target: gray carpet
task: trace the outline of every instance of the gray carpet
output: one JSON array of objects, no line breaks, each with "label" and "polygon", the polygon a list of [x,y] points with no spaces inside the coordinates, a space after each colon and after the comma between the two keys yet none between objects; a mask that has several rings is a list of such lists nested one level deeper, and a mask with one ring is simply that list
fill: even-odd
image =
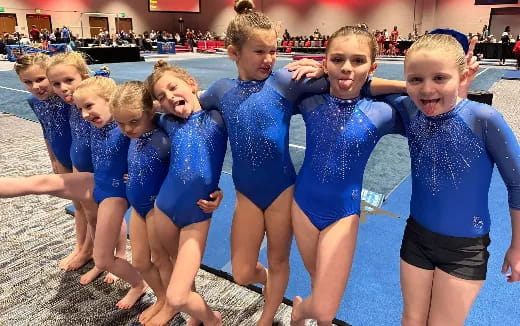
[{"label": "gray carpet", "polygon": [[[124,295],[128,287],[124,282],[119,281],[112,285],[103,283],[101,277],[85,287],[79,284],[80,275],[91,267],[91,263],[79,271],[69,272],[61,271],[57,265],[60,259],[69,253],[74,244],[74,227],[73,218],[65,213],[64,207],[70,202],[50,196],[24,196],[26,197],[0,200],[0,325],[138,325],[137,320],[138,314],[155,300],[153,293],[147,293],[133,309],[122,311],[115,308],[115,303]],[[0,113],[0,177],[50,173],[50,165],[46,152],[39,125],[33,122]],[[212,308],[221,312],[223,316],[224,325],[254,325],[260,315],[263,299],[261,295],[207,272],[200,270],[196,280],[197,289],[204,297]],[[283,304],[280,308],[276,319],[280,325],[289,325],[291,308]],[[169,325],[184,325],[185,315],[175,318]]]}]

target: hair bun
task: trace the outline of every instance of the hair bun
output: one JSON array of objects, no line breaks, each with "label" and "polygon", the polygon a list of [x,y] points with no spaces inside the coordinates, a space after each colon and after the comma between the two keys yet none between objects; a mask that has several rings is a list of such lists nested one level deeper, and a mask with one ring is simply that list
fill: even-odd
[{"label": "hair bun", "polygon": [[235,0],[234,8],[237,13],[240,14],[246,14],[252,12],[255,6],[254,5],[253,1],[249,0]]},{"label": "hair bun", "polygon": [[164,60],[160,59],[162,60],[157,61],[154,65],[154,70],[165,68],[169,66],[168,62]]}]

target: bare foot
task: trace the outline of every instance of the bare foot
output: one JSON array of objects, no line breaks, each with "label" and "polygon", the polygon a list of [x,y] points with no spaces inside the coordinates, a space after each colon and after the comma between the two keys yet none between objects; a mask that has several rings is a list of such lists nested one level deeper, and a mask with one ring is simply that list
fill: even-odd
[{"label": "bare foot", "polygon": [[177,313],[170,305],[166,304],[164,304],[159,312],[147,323],[146,322],[146,326],[163,326],[167,324]]},{"label": "bare foot", "polygon": [[119,280],[119,277],[111,273],[107,273],[103,281],[104,283],[111,284]]},{"label": "bare foot", "polygon": [[92,254],[84,253],[80,252],[69,260],[65,270],[70,271],[76,270],[82,267],[92,259]]},{"label": "bare foot", "polygon": [[146,291],[148,287],[146,283],[141,281],[140,285],[131,288],[128,292],[116,305],[119,309],[129,309],[133,307],[134,305],[141,297]]},{"label": "bare foot", "polygon": [[97,278],[103,271],[97,267],[95,265],[93,268],[81,276],[80,280],[80,284],[85,285],[89,284],[91,282]]},{"label": "bare foot", "polygon": [[291,315],[291,321],[290,325],[293,326],[305,326],[305,322],[306,321],[301,318],[301,305],[303,301],[301,297],[297,296],[293,299],[293,307]]},{"label": "bare foot", "polygon": [[60,259],[59,266],[60,268],[64,270],[68,270],[67,267],[70,260],[79,253],[79,248],[75,248],[72,252],[61,260]]},{"label": "bare foot", "polygon": [[164,304],[164,300],[157,300],[156,302],[142,312],[139,316],[138,320],[141,324],[145,324],[157,314],[162,308]]}]

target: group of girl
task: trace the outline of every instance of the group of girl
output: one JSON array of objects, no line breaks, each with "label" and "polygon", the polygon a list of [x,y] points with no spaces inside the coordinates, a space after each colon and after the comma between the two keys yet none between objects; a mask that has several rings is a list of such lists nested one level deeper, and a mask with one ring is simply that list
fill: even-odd
[{"label": "group of girl", "polygon": [[[405,91],[402,83],[370,78],[376,68],[377,41],[368,32],[356,27],[342,27],[330,37],[323,65],[306,61],[272,72],[276,56],[276,33],[274,24],[264,14],[254,11],[252,1],[235,1],[236,16],[228,26],[226,36],[228,54],[238,67],[238,79],[220,79],[198,98],[196,81],[185,71],[160,61],[145,82],[128,82],[117,86],[110,78],[89,77],[74,64],[51,64],[50,69],[24,80],[42,84],[48,78],[57,95],[77,106],[71,108],[94,126],[90,131],[93,172],[82,172],[0,180],[0,197],[37,193],[50,193],[79,201],[93,239],[93,256],[97,273],[106,270],[132,284],[130,291],[117,305],[121,308],[131,307],[149,285],[157,295],[157,302],[140,315],[140,322],[147,325],[165,325],[179,310],[190,314],[189,325],[221,325],[222,319],[194,290],[194,278],[201,261],[210,224],[211,211],[217,208],[222,195],[216,190],[228,136],[231,147],[236,200],[231,233],[232,275],[238,284],[263,283],[264,307],[257,325],[271,325],[286,290],[289,276],[289,255],[292,233],[311,279],[311,294],[306,298],[294,297],[292,325],[303,325],[306,319],[316,319],[319,325],[331,325],[343,296],[353,259],[359,221],[362,178],[366,162],[377,141],[385,134],[400,133],[408,137],[411,156],[413,185],[411,209],[401,248],[401,280],[404,303],[402,325],[462,325],[485,278],[490,217],[487,206],[487,192],[494,162],[508,186],[513,238],[502,267],[510,282],[520,281],[520,148],[516,138],[499,113],[491,107],[461,99],[476,72],[466,66],[467,58],[461,45],[451,35],[435,34],[423,36],[409,50],[404,64],[408,96],[391,95],[377,100],[370,96]],[[304,117],[307,143],[304,163],[297,177],[289,153],[288,133],[291,116],[298,111]],[[113,251],[120,236],[123,215],[129,204],[133,207],[130,229],[134,267]],[[267,241],[268,268],[257,261],[264,235]],[[80,82],[61,91],[73,78],[55,68],[75,70]],[[51,154],[58,158],[46,126],[42,123]],[[158,102],[163,114],[155,118],[152,99]],[[318,78],[325,72],[329,79]]]}]

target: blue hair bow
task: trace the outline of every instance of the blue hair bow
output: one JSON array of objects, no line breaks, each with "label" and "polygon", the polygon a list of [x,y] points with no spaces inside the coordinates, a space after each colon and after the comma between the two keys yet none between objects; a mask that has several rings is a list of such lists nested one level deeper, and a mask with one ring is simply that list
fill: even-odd
[{"label": "blue hair bow", "polygon": [[466,35],[456,30],[450,29],[445,29],[437,28],[428,33],[431,34],[444,34],[449,35],[455,38],[461,45],[465,53],[467,53],[469,49],[469,43],[468,39]]}]

